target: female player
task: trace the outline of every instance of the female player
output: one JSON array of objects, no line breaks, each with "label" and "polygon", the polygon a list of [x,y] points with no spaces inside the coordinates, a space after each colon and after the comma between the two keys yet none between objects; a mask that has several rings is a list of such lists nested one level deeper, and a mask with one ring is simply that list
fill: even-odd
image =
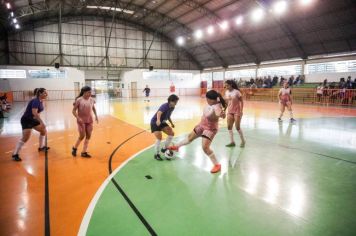
[{"label": "female player", "polygon": [[19,153],[22,147],[30,138],[32,129],[34,129],[40,133],[39,140],[39,146],[38,151],[46,151],[50,148],[45,145],[45,137],[47,133],[46,126],[42,120],[40,114],[44,109],[43,102],[47,97],[47,92],[45,88],[39,88],[35,90],[36,94],[34,98],[30,100],[22,117],[21,118],[22,134],[22,138],[17,144],[13,153],[12,158],[15,161],[19,161],[23,160],[19,157]]},{"label": "female player", "polygon": [[225,83],[226,92],[225,93],[225,98],[228,102],[227,123],[230,140],[230,143],[225,146],[228,147],[232,147],[236,146],[233,135],[233,131],[232,128],[235,122],[236,131],[237,130],[238,131],[241,141],[240,147],[244,147],[245,145],[245,141],[242,130],[241,131],[240,125],[243,113],[243,107],[244,105],[242,95],[235,81],[233,80],[227,80]]},{"label": "female player", "polygon": [[287,108],[290,113],[290,122],[292,122],[297,121],[293,118],[292,105],[292,93],[290,88],[288,82],[284,82],[283,86],[284,87],[280,89],[278,95],[280,107],[280,111],[281,111],[280,115],[278,119],[279,122],[282,122],[282,119],[281,119],[285,110],[285,107],[288,107]]},{"label": "female player", "polygon": [[88,86],[84,86],[81,90],[80,94],[76,99],[73,107],[72,114],[76,117],[78,126],[79,136],[75,144],[72,148],[72,155],[75,157],[77,154],[77,149],[83,139],[85,138],[83,149],[81,153],[81,157],[90,158],[90,156],[87,151],[88,146],[91,136],[93,128],[93,122],[92,111],[94,112],[96,121],[98,124],[98,119],[95,107],[95,100],[91,96],[91,88]]},{"label": "female player", "polygon": [[[160,107],[153,117],[152,117],[150,125],[151,127],[151,131],[154,135],[156,138],[155,149],[155,153],[154,158],[157,160],[161,161],[163,160],[160,155],[160,147],[161,142],[162,138],[162,132],[163,132],[168,135],[168,136],[165,142],[165,147],[161,149],[161,152],[164,153],[167,149],[172,140],[174,135],[173,128],[175,127],[171,119],[171,115],[176,106],[179,99],[179,97],[173,94],[168,97],[168,102],[161,105]],[[171,125],[171,128],[167,123],[168,120]]]},{"label": "female player", "polygon": [[204,109],[203,114],[201,121],[194,129],[187,138],[180,142],[178,145],[169,147],[170,150],[174,151],[178,151],[180,147],[186,145],[190,143],[198,137],[202,137],[202,148],[206,155],[208,155],[214,166],[211,170],[211,173],[218,173],[221,169],[221,164],[219,164],[213,151],[210,147],[214,137],[218,130],[218,121],[220,117],[225,118],[225,110],[227,106],[225,101],[220,93],[219,93],[214,90],[211,90],[206,93],[206,100],[208,104]]}]

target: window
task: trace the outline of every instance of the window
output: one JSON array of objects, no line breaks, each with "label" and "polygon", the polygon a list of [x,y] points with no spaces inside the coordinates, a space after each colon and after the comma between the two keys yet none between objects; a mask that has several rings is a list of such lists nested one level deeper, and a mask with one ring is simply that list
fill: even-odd
[{"label": "window", "polygon": [[351,72],[356,72],[356,60],[350,60],[348,61],[342,61],[330,62],[320,63],[308,64],[306,67],[306,74],[310,74],[327,73],[332,73]]},{"label": "window", "polygon": [[30,70],[28,71],[29,75],[29,78],[62,78],[60,79],[66,78],[66,71],[64,70]]},{"label": "window", "polygon": [[26,71],[24,70],[20,70],[4,69],[0,69],[0,78],[9,78],[7,79],[14,78],[26,78]]},{"label": "window", "polygon": [[257,72],[258,77],[263,76],[275,76],[273,75],[280,76],[301,75],[302,73],[302,66],[300,65],[290,65],[288,66],[269,67],[263,68],[258,69],[258,74]]},{"label": "window", "polygon": [[165,79],[171,79],[175,80],[182,79],[184,80],[189,79],[193,79],[193,75],[192,73],[184,72],[171,72],[163,70],[161,70],[157,71],[143,72],[143,79],[148,80],[148,79],[152,79],[156,80],[160,79],[164,80]]},{"label": "window", "polygon": [[212,73],[210,72],[206,73],[202,73],[201,76],[201,80],[204,81],[211,81],[212,77]]},{"label": "window", "polygon": [[225,73],[225,77],[228,79],[246,78],[256,77],[255,76],[255,69],[246,69],[244,70],[240,70],[226,71]]}]

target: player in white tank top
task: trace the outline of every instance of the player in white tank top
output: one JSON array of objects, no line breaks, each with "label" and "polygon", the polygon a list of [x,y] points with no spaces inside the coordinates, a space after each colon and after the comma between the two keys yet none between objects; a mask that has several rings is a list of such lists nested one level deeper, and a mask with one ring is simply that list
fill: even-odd
[{"label": "player in white tank top", "polygon": [[290,88],[289,87],[288,82],[284,82],[283,86],[284,87],[280,89],[278,95],[280,107],[280,111],[281,111],[280,115],[278,119],[279,122],[282,122],[282,117],[286,107],[290,113],[290,120],[291,122],[295,122],[296,121],[293,117],[292,106],[292,93]]},{"label": "player in white tank top", "polygon": [[225,82],[225,87],[226,91],[225,94],[225,98],[228,102],[227,123],[230,140],[230,143],[225,146],[228,147],[232,147],[236,146],[233,135],[233,130],[232,130],[234,123],[237,131],[238,131],[241,141],[240,147],[244,147],[246,142],[244,138],[243,133],[240,127],[240,125],[243,113],[243,104],[244,106],[242,95],[240,91],[238,89],[236,82],[233,80],[228,80],[226,81]]}]

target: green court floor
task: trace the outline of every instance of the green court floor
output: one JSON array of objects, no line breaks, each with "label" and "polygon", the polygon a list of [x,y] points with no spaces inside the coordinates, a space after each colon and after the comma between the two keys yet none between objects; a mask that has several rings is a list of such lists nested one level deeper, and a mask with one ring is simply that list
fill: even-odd
[{"label": "green court floor", "polygon": [[[226,128],[222,128],[216,137],[212,146],[222,165],[222,172],[214,175],[210,174],[211,163],[203,153],[200,139],[181,149],[174,160],[160,162],[153,160],[153,148],[149,148],[136,156],[114,175],[114,180],[122,189],[157,235],[280,235],[356,235],[356,118],[330,118],[300,119],[294,126],[286,122],[279,124],[274,120],[252,119],[245,118],[243,125],[247,141],[246,148],[226,148],[228,137]],[[86,231],[87,235],[150,235],[149,231],[132,209],[111,180],[104,189],[95,205]],[[175,143],[183,137],[177,137]],[[134,145],[133,141],[126,145]],[[153,178],[148,180],[147,175]]]}]

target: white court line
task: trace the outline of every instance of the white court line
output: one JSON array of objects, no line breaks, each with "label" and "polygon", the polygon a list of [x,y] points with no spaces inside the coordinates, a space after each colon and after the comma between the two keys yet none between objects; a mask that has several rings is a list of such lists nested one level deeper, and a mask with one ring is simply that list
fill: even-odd
[{"label": "white court line", "polygon": [[88,226],[92,216],[95,207],[102,193],[110,182],[113,177],[131,160],[133,159],[145,151],[154,146],[155,145],[150,145],[132,156],[124,162],[117,168],[108,176],[95,194],[88,207],[86,211],[82,221],[80,227],[78,234],[78,236],[85,236],[87,232]]},{"label": "white court line", "polygon": [[6,154],[11,153],[13,151],[8,151],[6,152],[4,153]]}]

